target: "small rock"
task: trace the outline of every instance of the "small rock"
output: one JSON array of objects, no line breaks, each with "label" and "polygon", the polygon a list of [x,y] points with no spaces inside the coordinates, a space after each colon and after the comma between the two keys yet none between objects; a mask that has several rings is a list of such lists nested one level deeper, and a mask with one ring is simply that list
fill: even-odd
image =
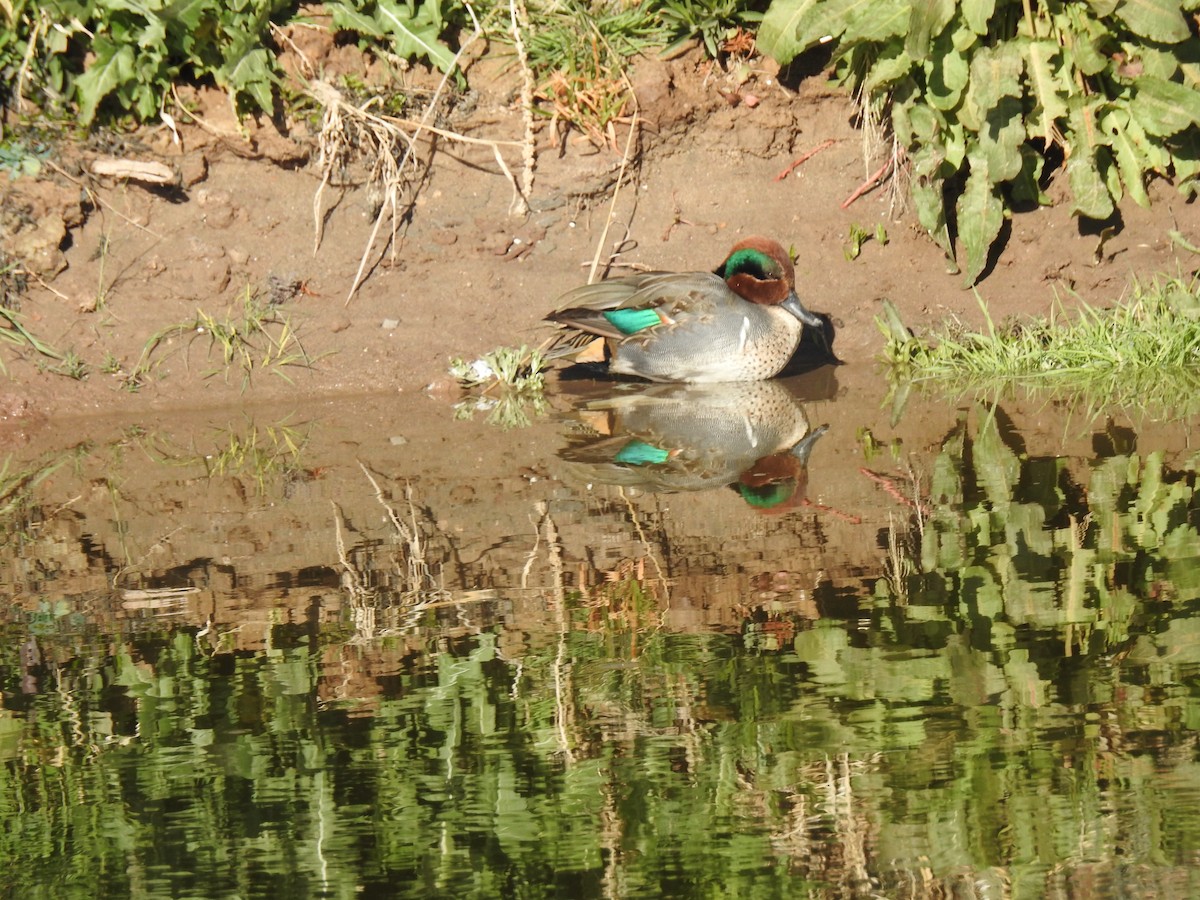
[{"label": "small rock", "polygon": [[204,208],[226,206],[232,205],[232,196],[228,191],[205,188],[195,192],[194,199],[198,206]]},{"label": "small rock", "polygon": [[23,261],[31,271],[41,275],[54,275],[66,268],[66,260],[60,248],[67,235],[67,227],[62,217],[56,213],[49,213],[38,218],[34,228],[22,231],[12,240],[11,251],[12,255]]},{"label": "small rock", "polygon": [[180,161],[179,168],[182,186],[186,189],[190,188],[206,180],[208,176],[208,162],[204,154],[194,154]]},{"label": "small rock", "polygon": [[347,317],[339,317],[332,322],[329,326],[329,331],[332,333],[339,333],[349,328],[353,322]]},{"label": "small rock", "polygon": [[400,319],[387,318],[382,321],[381,327],[385,330],[395,330],[400,324]]},{"label": "small rock", "polygon": [[210,227],[218,229],[225,229],[232,223],[235,217],[235,208],[231,205],[224,206],[216,206],[208,208],[202,216],[203,221]]},{"label": "small rock", "polygon": [[408,440],[404,436],[398,435],[394,435],[390,437],[389,441],[392,446],[402,446],[407,444]]}]

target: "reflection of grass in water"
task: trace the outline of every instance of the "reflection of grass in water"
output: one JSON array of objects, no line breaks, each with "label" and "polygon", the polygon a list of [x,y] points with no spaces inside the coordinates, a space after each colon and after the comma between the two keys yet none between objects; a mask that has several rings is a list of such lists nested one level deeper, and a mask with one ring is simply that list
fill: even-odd
[{"label": "reflection of grass in water", "polygon": [[644,624],[643,619],[648,613],[656,613],[666,601],[665,583],[661,577],[647,577],[647,557],[635,559],[623,559],[613,569],[598,571],[602,582],[580,593],[583,605],[591,611],[590,622],[602,630],[622,626],[635,629]]},{"label": "reflection of grass in water", "polygon": [[543,392],[545,360],[538,350],[523,346],[519,348],[500,347],[478,359],[469,362],[459,358],[450,360],[450,373],[469,394],[454,407],[457,419],[471,419],[476,411],[487,411],[487,423],[506,429],[528,426],[532,417],[545,416],[547,405]]},{"label": "reflection of grass in water", "polygon": [[230,425],[215,430],[211,446],[203,447],[194,442],[186,449],[156,433],[138,431],[127,436],[128,440],[135,443],[155,462],[178,467],[200,467],[209,478],[224,476],[246,479],[254,483],[259,494],[265,494],[269,486],[279,482],[288,482],[300,473],[300,458],[309,437],[301,428],[285,420],[264,426],[249,421],[241,428]]},{"label": "reflection of grass in water", "polygon": [[1200,409],[1200,283],[1169,279],[1144,286],[1135,282],[1130,298],[1107,310],[1083,304],[1075,317],[1061,311],[1048,318],[996,323],[981,300],[986,326],[982,332],[970,332],[957,325],[946,327],[941,334],[919,338],[903,324],[893,304],[885,303],[883,318],[877,322],[888,340],[884,352],[897,382],[939,380],[954,388],[994,388],[1003,383],[1016,383],[1097,409],[1115,405],[1139,409],[1157,407],[1176,415]]},{"label": "reflection of grass in water", "polygon": [[65,451],[46,455],[38,460],[18,468],[14,463],[11,455],[0,464],[0,533],[9,534],[25,531],[25,526],[18,524],[17,520],[23,517],[30,504],[34,489],[43,481],[64,465],[79,459],[91,451],[91,444],[81,444]]},{"label": "reflection of grass in water", "polygon": [[269,425],[261,428],[252,424],[244,434],[230,429],[222,433],[215,452],[200,456],[209,477],[228,476],[248,478],[253,481],[260,495],[265,494],[268,484],[289,479],[298,471],[300,453],[307,439],[296,429],[283,424]]}]

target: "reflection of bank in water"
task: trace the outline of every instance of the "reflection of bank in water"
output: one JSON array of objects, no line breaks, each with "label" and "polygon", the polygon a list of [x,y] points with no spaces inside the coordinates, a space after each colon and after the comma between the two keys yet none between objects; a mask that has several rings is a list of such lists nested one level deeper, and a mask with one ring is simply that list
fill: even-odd
[{"label": "reflection of bank in water", "polygon": [[703,385],[618,386],[604,396],[583,403],[574,414],[587,427],[586,435],[575,435],[559,455],[566,464],[566,476],[577,483],[602,483],[654,492],[704,491],[730,485],[755,509],[779,511],[804,501],[809,453],[828,426],[813,429],[799,400],[778,381]]}]

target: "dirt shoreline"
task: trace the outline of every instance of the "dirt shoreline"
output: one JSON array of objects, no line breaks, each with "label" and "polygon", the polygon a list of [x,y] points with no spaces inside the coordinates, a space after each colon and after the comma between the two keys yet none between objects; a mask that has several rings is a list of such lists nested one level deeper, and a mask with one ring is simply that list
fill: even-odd
[{"label": "dirt shoreline", "polygon": [[[440,143],[406,220],[389,243],[387,220],[369,255],[365,281],[347,302],[379,208],[360,171],[323,193],[324,235],[314,254],[314,196],[320,183],[312,124],[297,123],[283,136],[268,122],[236,122],[223,95],[194,94],[197,121],[174,135],[167,127],[146,128],[113,147],[73,146],[37,179],[0,174],[4,249],[38,273],[18,302],[26,328],[55,348],[75,354],[90,372],[82,381],[51,373],[48,359],[1,344],[9,377],[0,383],[0,421],[22,428],[53,418],[204,408],[385,392],[454,394],[447,359],[478,356],[500,345],[538,344],[547,334],[540,321],[562,292],[585,280],[594,257],[629,267],[710,269],[739,237],[762,232],[796,248],[799,290],[808,306],[833,316],[838,356],[861,362],[877,356],[883,342],[875,321],[883,298],[892,300],[909,326],[920,329],[952,318],[974,326],[982,321],[977,292],[997,318],[1046,314],[1059,302],[1109,304],[1136,278],[1192,273],[1196,262],[1169,237],[1171,230],[1200,245],[1200,214],[1166,183],[1152,183],[1150,210],[1122,203],[1120,227],[1104,240],[1071,216],[1061,169],[1045,185],[1056,205],[1013,215],[997,260],[974,292],[947,271],[942,254],[881,186],[842,208],[877,164],[866,159],[850,102],[817,74],[786,87],[765,60],[737,85],[696,51],[673,61],[644,60],[633,71],[639,102],[640,148],[613,203],[622,154],[574,134],[555,146],[543,129],[527,216],[512,215],[513,191],[488,146]],[[178,328],[201,314],[237,320],[246,293],[278,302],[315,366],[257,367],[246,385],[243,370],[222,367],[208,335]],[[470,112],[451,112],[447,126],[472,137],[502,142],[509,169],[520,173],[521,115],[511,99],[513,76],[481,60],[471,78]],[[163,162],[181,174],[178,189],[164,190],[89,177],[85,170],[100,155]],[[138,391],[130,392],[126,378],[155,334],[175,330],[154,352],[155,366]],[[870,239],[853,261],[844,252],[854,225],[873,233],[879,224],[886,230],[886,246]],[[326,47],[331,76],[356,64],[338,48]],[[730,87],[756,101],[730,103]]]}]

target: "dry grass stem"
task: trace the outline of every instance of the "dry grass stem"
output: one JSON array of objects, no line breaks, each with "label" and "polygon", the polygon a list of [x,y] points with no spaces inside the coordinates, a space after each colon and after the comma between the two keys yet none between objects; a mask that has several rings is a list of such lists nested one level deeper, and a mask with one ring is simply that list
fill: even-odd
[{"label": "dry grass stem", "polygon": [[633,148],[637,133],[640,124],[635,96],[631,85],[629,85],[630,95],[634,97],[634,109],[617,177],[606,218],[595,252],[588,275],[588,283],[594,282],[598,270],[603,249],[607,244],[609,231],[614,220],[616,204],[622,187],[625,181],[627,168],[633,155]]},{"label": "dry grass stem", "polygon": [[[520,142],[491,140],[471,137],[434,126],[431,121],[461,56],[482,34],[482,29],[469,6],[476,31],[462,46],[431,96],[420,119],[414,120],[381,114],[371,110],[380,100],[375,97],[360,105],[351,104],[336,87],[324,81],[312,81],[305,90],[323,109],[321,129],[318,138],[318,167],[322,176],[313,199],[314,231],[314,254],[322,242],[324,217],[322,199],[325,188],[354,163],[362,162],[368,169],[368,186],[380,199],[379,208],[352,284],[345,299],[347,306],[363,282],[385,217],[390,213],[391,229],[389,244],[393,257],[396,251],[396,236],[402,221],[415,202],[417,189],[432,162],[432,151],[438,137],[452,142],[490,147],[499,168],[514,191],[514,207],[524,208],[525,198],[500,148],[524,146]],[[420,140],[429,141],[430,153],[418,162],[417,153]]]},{"label": "dry grass stem", "polygon": [[535,86],[534,74],[530,66],[523,36],[530,28],[528,13],[524,0],[510,0],[510,15],[514,44],[522,76],[521,103],[524,128],[523,167],[521,190],[514,199],[512,210],[515,214],[524,215],[528,210],[528,201],[532,193],[534,168],[536,160],[533,111]]}]

